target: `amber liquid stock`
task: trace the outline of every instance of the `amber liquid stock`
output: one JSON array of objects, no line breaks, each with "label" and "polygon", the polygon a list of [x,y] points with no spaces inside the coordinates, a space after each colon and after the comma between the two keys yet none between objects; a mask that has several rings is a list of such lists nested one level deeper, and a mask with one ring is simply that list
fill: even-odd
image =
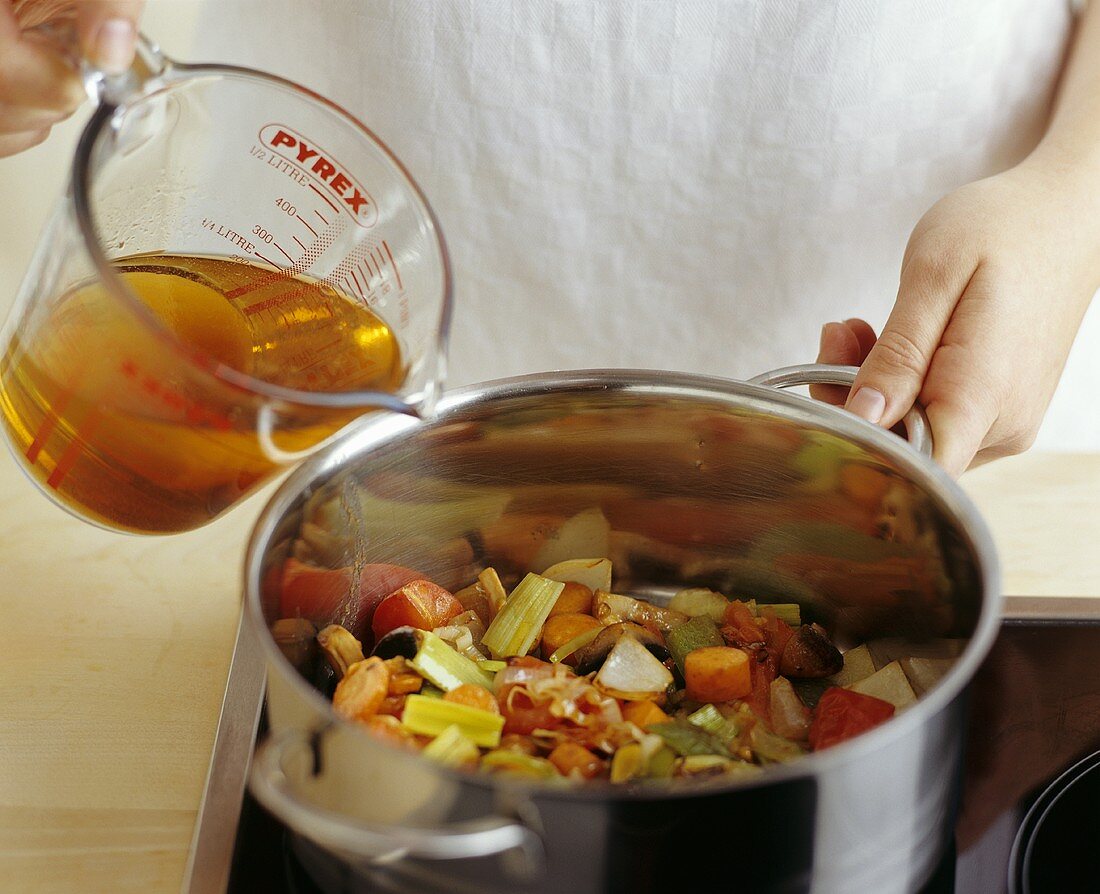
[{"label": "amber liquid stock", "polygon": [[[180,532],[205,524],[280,467],[258,437],[255,397],[199,373],[177,347],[139,320],[96,282],[77,286],[56,302],[29,335],[17,331],[0,362],[0,415],[16,455],[30,475],[80,515],[118,529],[144,533]],[[403,381],[404,367],[394,332],[368,308],[323,283],[289,276],[246,262],[221,258],[164,254],[128,257],[113,262],[132,291],[166,329],[201,355],[268,383],[304,391],[396,391]],[[362,411],[301,409],[279,415],[270,439],[281,451],[297,451],[316,444]]]}]

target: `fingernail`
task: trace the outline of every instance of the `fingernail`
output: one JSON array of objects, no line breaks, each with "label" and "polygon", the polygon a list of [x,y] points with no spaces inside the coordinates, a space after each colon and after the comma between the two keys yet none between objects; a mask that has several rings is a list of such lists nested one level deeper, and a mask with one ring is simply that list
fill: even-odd
[{"label": "fingernail", "polygon": [[838,324],[834,322],[830,322],[823,325],[821,331],[819,343],[819,352],[824,349],[828,333],[831,327],[835,328]]},{"label": "fingernail", "polygon": [[885,411],[886,405],[886,397],[876,389],[864,386],[858,389],[848,402],[846,409],[858,416],[874,424],[880,421]]},{"label": "fingernail", "polygon": [[92,62],[100,67],[106,74],[120,74],[128,69],[133,59],[135,39],[134,25],[126,19],[111,19],[103,23],[96,34]]}]

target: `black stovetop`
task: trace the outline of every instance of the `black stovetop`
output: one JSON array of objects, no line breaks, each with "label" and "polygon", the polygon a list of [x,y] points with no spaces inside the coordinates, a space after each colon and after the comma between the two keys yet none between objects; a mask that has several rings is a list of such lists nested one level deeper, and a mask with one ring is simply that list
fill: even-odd
[{"label": "black stovetop", "polygon": [[[1088,757],[1100,750],[1100,624],[1092,621],[1007,620],[995,645],[971,688],[971,715],[961,811],[956,825],[955,843],[922,893],[997,894],[1006,891],[1034,894],[1100,891],[1100,880],[1092,865],[1100,826],[1100,755]],[[328,861],[323,889],[310,877],[297,854],[308,848],[246,795],[239,823],[228,893],[264,891],[273,894],[328,894],[352,891],[352,873],[333,860]],[[1061,777],[1074,765],[1079,784],[1067,788]]]}]

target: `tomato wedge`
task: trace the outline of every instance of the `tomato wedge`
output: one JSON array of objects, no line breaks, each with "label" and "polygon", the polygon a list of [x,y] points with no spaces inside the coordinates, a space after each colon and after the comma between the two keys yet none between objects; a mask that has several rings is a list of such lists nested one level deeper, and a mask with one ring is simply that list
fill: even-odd
[{"label": "tomato wedge", "polygon": [[812,750],[817,751],[842,743],[888,720],[895,712],[895,705],[874,697],[838,687],[831,687],[823,693],[815,710],[809,733],[809,742]]},{"label": "tomato wedge", "polygon": [[398,627],[409,626],[424,630],[430,630],[443,625],[463,611],[461,603],[447,590],[427,580],[419,579],[405,584],[382,600],[375,609],[371,625],[376,640]]},{"label": "tomato wedge", "polygon": [[351,597],[353,570],[347,567],[333,569],[313,567],[294,558],[288,558],[282,565],[278,591],[281,617],[302,617],[321,627],[337,621],[357,635],[361,636],[376,607],[383,598],[405,584],[422,577],[420,573],[401,566],[382,564],[370,564],[363,567],[359,577],[358,594]]}]

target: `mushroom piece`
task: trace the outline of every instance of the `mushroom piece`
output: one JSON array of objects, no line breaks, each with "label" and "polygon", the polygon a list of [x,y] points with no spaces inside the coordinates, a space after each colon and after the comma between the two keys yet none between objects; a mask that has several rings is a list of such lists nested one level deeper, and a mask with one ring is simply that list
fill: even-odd
[{"label": "mushroom piece", "polygon": [[783,649],[779,662],[779,672],[788,678],[820,678],[830,676],[840,671],[844,666],[843,656],[827,637],[823,628],[816,624],[802,624],[791,636]]},{"label": "mushroom piece", "polygon": [[371,654],[384,659],[388,659],[400,656],[407,659],[415,658],[420,648],[423,637],[423,631],[409,626],[402,626],[394,629],[378,640]]},{"label": "mushroom piece", "polygon": [[630,622],[620,622],[605,627],[590,643],[573,654],[576,660],[575,671],[578,675],[586,675],[599,669],[621,637],[630,636],[639,642],[661,661],[667,660],[671,656],[661,637],[643,626]]}]

